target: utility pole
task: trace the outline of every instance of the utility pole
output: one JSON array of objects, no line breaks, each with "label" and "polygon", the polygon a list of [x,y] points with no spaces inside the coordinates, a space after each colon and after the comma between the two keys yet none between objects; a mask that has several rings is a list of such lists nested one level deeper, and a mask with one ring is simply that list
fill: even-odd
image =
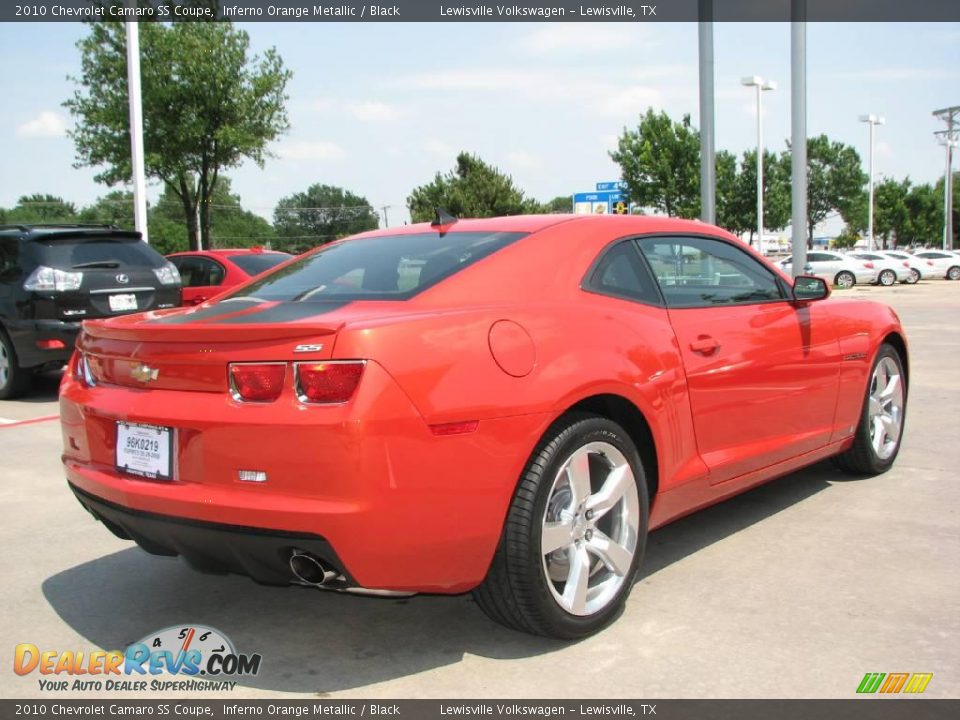
[{"label": "utility pole", "polygon": [[389,228],[388,218],[387,213],[388,209],[393,206],[386,205],[381,207],[384,223],[384,228]]},{"label": "utility pole", "polygon": [[714,83],[713,18],[713,0],[699,0],[699,106],[700,128],[700,172],[701,220],[712,225],[716,222],[715,120]]},{"label": "utility pole", "polygon": [[953,250],[953,225],[952,221],[953,209],[953,185],[952,160],[953,148],[958,146],[960,142],[960,106],[954,106],[932,112],[934,116],[946,123],[948,129],[934,133],[946,147],[946,169],[944,187],[944,229],[943,248],[947,250]]},{"label": "utility pole", "polygon": [[758,248],[763,252],[764,205],[763,200],[763,151],[762,93],[766,91],[774,91],[778,84],[774,81],[768,81],[758,76],[742,77],[741,84],[747,87],[756,87],[757,135],[756,179],[757,183],[757,220]]},{"label": "utility pole", "polygon": [[137,22],[126,21],[125,23],[126,37],[128,94],[132,170],[134,190],[134,205],[135,227],[142,235],[144,241],[149,243],[147,221],[142,112],[139,35]]},{"label": "utility pole", "polygon": [[791,170],[792,228],[792,269],[794,277],[805,272],[807,252],[807,160],[806,97],[806,0],[791,0],[791,146],[792,166]]}]

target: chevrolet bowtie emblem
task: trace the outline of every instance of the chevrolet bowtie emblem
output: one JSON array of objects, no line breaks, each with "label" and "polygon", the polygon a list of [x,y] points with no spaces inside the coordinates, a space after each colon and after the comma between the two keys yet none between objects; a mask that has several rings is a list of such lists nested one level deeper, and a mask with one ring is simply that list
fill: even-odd
[{"label": "chevrolet bowtie emblem", "polygon": [[159,370],[142,363],[136,363],[132,365],[131,376],[136,380],[140,382],[145,383],[156,380],[159,374]]}]

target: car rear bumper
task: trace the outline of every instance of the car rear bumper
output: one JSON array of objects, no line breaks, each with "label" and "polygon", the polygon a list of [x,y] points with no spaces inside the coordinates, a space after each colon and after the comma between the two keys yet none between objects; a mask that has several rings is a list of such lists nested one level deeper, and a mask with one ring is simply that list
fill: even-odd
[{"label": "car rear bumper", "polygon": [[[358,587],[405,592],[461,593],[478,585],[487,572],[517,480],[528,455],[550,420],[546,413],[482,420],[473,433],[437,437],[393,380],[378,364],[370,362],[354,399],[344,406],[316,407],[278,403],[248,407],[224,393],[144,390],[114,386],[85,387],[66,374],[60,400],[66,477],[76,492],[110,510],[93,509],[143,545],[182,552],[191,564],[202,565],[206,556],[211,566],[248,574],[262,582],[282,582],[283,568],[256,575],[247,567],[263,567],[263,553],[249,538],[232,546],[238,557],[231,559],[218,535],[206,535],[214,550],[204,550],[206,540],[195,535],[195,523],[231,526],[232,536],[251,534],[313,539],[327,543],[336,556],[336,567]],[[120,420],[175,428],[175,468],[173,481],[149,480],[128,475],[115,469],[116,423]],[[240,469],[266,471],[268,480],[260,484],[238,480]],[[132,525],[128,515],[142,516],[171,518],[162,528],[141,519]],[[269,541],[266,553],[292,550],[293,543]]]},{"label": "car rear bumper", "polygon": [[[81,321],[40,320],[28,320],[8,319],[4,323],[15,349],[19,366],[25,368],[34,368],[48,365],[65,364],[72,354],[81,326]],[[60,341],[64,347],[45,349],[36,344],[42,341]]]}]

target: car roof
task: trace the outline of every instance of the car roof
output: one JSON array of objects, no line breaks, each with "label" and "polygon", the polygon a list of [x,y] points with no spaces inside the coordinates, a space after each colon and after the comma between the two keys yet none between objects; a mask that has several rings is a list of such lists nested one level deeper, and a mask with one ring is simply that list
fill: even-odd
[{"label": "car roof", "polygon": [[141,233],[133,230],[124,230],[115,226],[98,224],[14,224],[0,224],[0,234],[10,236],[10,235],[22,237],[27,240],[44,239],[65,239],[71,237],[83,237],[92,235],[142,239]]},{"label": "car roof", "polygon": [[173,253],[169,253],[166,257],[183,256],[189,255],[198,256],[215,256],[226,257],[240,255],[251,255],[276,254],[289,255],[289,253],[273,250],[249,248],[237,248],[235,249],[221,249],[199,250],[181,251]]}]

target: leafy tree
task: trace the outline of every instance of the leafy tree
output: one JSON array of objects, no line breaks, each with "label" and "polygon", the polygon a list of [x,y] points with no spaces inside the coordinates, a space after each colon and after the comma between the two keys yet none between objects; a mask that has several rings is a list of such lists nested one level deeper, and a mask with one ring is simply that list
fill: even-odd
[{"label": "leafy tree", "polygon": [[457,217],[488,217],[539,212],[539,204],[534,200],[526,198],[522,190],[515,186],[511,177],[472,154],[462,152],[457,156],[455,168],[443,176],[438,172],[432,182],[414,189],[406,202],[413,222],[430,221],[434,216],[434,209],[440,207]]},{"label": "leafy tree", "polygon": [[[275,237],[274,229],[267,220],[242,208],[240,197],[231,192],[231,183],[228,177],[221,177],[209,203],[210,241],[204,248],[237,248],[273,244]],[[167,186],[160,198],[148,211],[148,222],[151,244],[160,252],[165,254],[189,249],[188,229],[183,217],[179,197]]]},{"label": "leafy tree", "polygon": [[[148,22],[140,24],[141,76],[144,119],[145,168],[147,176],[160,179],[180,204],[191,247],[196,247],[198,235],[209,246],[212,219],[210,209],[221,171],[251,159],[262,167],[267,154],[267,146],[288,128],[285,88],[291,75],[273,47],[260,56],[250,55],[248,35],[228,22],[193,22],[171,23]],[[73,97],[64,103],[76,120],[75,128],[70,133],[76,144],[77,166],[95,166],[101,169],[95,179],[109,185],[130,181],[132,177],[127,97],[125,43],[123,23],[90,23],[88,35],[77,43],[81,56],[81,71]]]},{"label": "leafy tree", "polygon": [[738,171],[736,156],[727,151],[718,151],[715,157],[716,179],[716,217],[718,225],[739,236],[751,229],[746,217],[746,212],[740,188],[741,182],[741,177]]},{"label": "leafy tree", "polygon": [[909,219],[902,234],[898,233],[897,240],[898,246],[914,245],[941,245],[943,236],[943,196],[942,183],[939,189],[929,184],[914,185],[907,194],[904,201],[908,213]]},{"label": "leafy tree", "polygon": [[277,244],[278,249],[300,252],[313,247],[324,244],[345,236],[377,228],[379,224],[378,215],[366,198],[339,187],[314,183],[306,191],[281,198],[274,212],[274,226],[278,237]]},{"label": "leafy tree", "polygon": [[622,179],[626,182],[629,199],[645,207],[654,208],[671,216],[694,218],[699,215],[699,132],[692,127],[689,115],[684,115],[681,123],[673,122],[665,112],[656,113],[649,108],[634,131],[625,129],[618,141],[618,148],[610,153],[610,157],[620,165]]},{"label": "leafy tree", "polygon": [[848,225],[847,225],[836,238],[835,237],[832,244],[835,249],[847,249],[855,247],[857,243],[861,240],[859,233],[854,229]]},{"label": "leafy tree", "polygon": [[82,209],[79,214],[80,221],[87,223],[100,223],[114,225],[121,228],[130,229],[135,228],[134,205],[133,192],[117,190],[119,191],[112,191],[101,197],[93,204]]},{"label": "leafy tree", "polygon": [[[746,150],[742,156],[738,173],[734,167],[735,176],[731,179],[723,181],[720,162],[722,151],[717,154],[717,190],[718,212],[721,202],[725,208],[725,216],[732,232],[739,234],[749,233],[749,243],[753,245],[757,224],[756,150]],[[764,228],[775,231],[783,229],[791,220],[790,165],[785,153],[780,155],[764,150]]]},{"label": "leafy tree", "polygon": [[863,188],[868,179],[861,167],[861,160],[855,149],[840,142],[831,142],[824,134],[808,140],[808,203],[807,207],[808,235],[808,247],[813,247],[813,236],[815,227],[835,211],[844,216],[853,215],[853,210],[862,197]]},{"label": "leafy tree", "polygon": [[58,196],[36,193],[19,197],[16,206],[6,211],[5,222],[14,223],[63,223],[78,222],[76,206]]},{"label": "leafy tree", "polygon": [[545,203],[540,204],[538,212],[543,214],[558,213],[572,213],[572,199],[570,195],[561,195],[553,198]]}]

